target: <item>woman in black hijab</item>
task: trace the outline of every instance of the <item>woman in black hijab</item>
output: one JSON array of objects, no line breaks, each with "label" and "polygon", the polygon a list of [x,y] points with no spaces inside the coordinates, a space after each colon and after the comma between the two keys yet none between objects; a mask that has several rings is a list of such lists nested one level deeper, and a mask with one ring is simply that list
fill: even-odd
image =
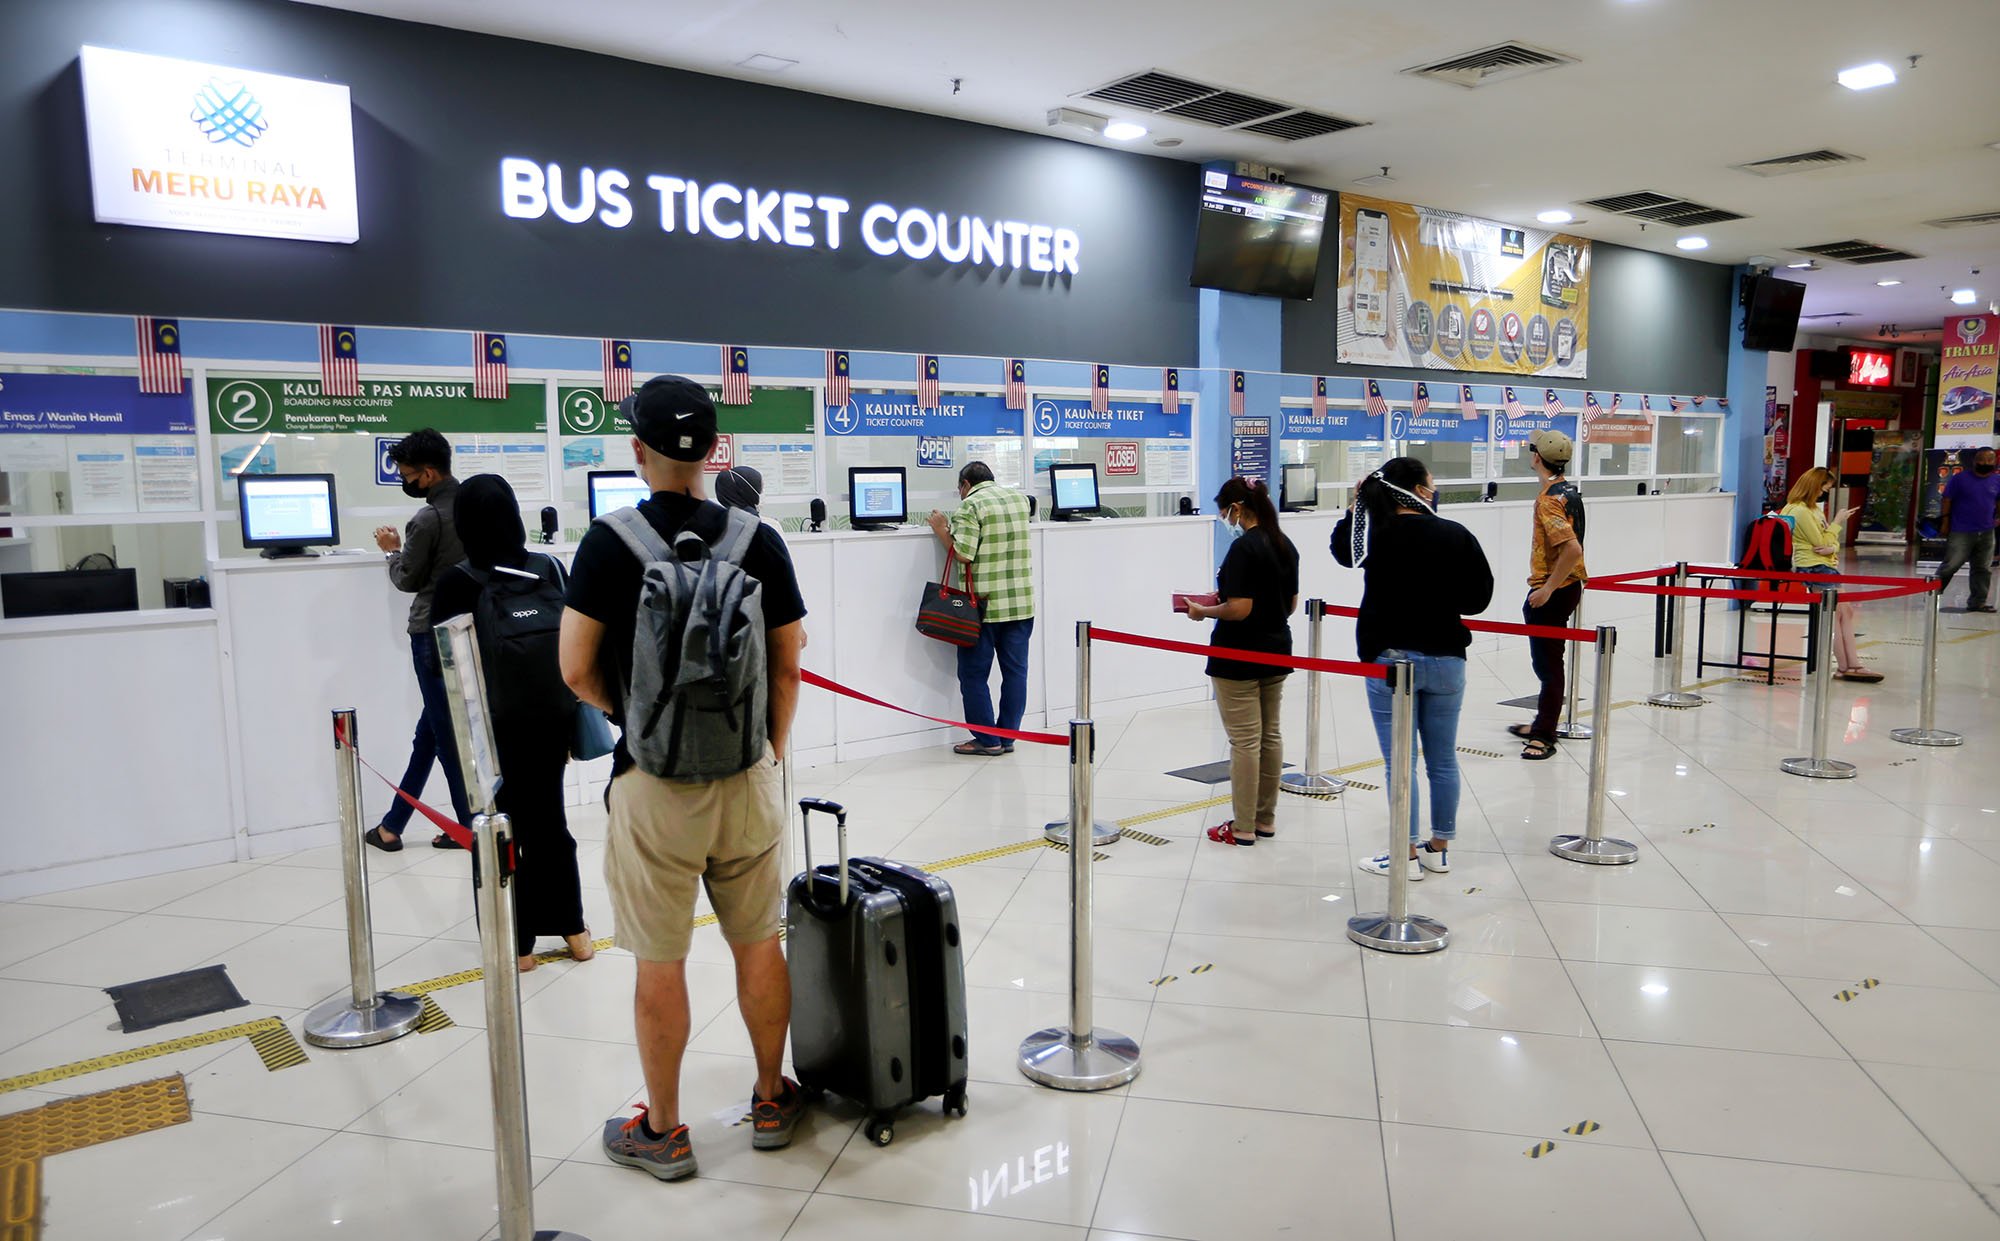
[{"label": "woman in black hijab", "polygon": [[[539,935],[563,936],[574,959],[587,960],[595,954],[583,915],[575,841],[567,829],[563,777],[573,730],[573,709],[530,720],[492,718],[502,782],[496,797],[498,809],[509,816],[515,845],[515,899],[518,966],[524,972],[535,968],[534,943]],[[510,588],[518,578],[548,584],[554,592],[543,599],[515,594],[509,610],[543,604],[559,620],[565,575],[559,561],[526,548],[526,533],[515,494],[504,478],[487,473],[463,481],[452,514],[468,559],[440,577],[432,606],[434,624],[468,612],[479,618],[479,603],[488,584],[506,575]],[[495,667],[491,634],[481,634],[482,655],[489,686],[502,675],[514,682],[562,686],[554,641],[528,644],[537,663],[547,660],[548,668]]]}]

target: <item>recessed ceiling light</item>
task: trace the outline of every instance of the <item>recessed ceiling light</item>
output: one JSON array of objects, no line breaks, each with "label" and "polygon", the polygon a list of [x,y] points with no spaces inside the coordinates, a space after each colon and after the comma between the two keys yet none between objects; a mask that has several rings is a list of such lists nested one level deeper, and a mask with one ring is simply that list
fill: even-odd
[{"label": "recessed ceiling light", "polygon": [[1885,63],[1875,62],[1841,70],[1837,75],[1838,83],[1851,91],[1862,91],[1876,88],[1894,83],[1898,79],[1895,70]]},{"label": "recessed ceiling light", "polygon": [[1976,300],[1976,291],[1970,288],[1964,288],[1953,291],[1949,299],[1955,304],[1962,305],[1972,305]]},{"label": "recessed ceiling light", "polygon": [[1145,136],[1148,132],[1147,128],[1134,122],[1121,120],[1115,120],[1106,124],[1103,130],[1103,136],[1109,140],[1123,142],[1134,141]]},{"label": "recessed ceiling light", "polygon": [[1164,138],[1155,140],[1154,144],[1157,148],[1170,149],[1179,147],[1183,144],[1183,140],[1179,138]]},{"label": "recessed ceiling light", "polygon": [[1677,248],[1687,251],[1696,251],[1706,249],[1709,244],[1706,238],[1699,236],[1687,236],[1677,239],[1676,243]]},{"label": "recessed ceiling light", "polygon": [[1561,209],[1552,209],[1537,213],[1537,221],[1547,224],[1559,224],[1571,222],[1574,218],[1571,212]]},{"label": "recessed ceiling light", "polygon": [[1903,283],[1900,279],[1887,279],[1876,282],[1877,287],[1893,287],[1898,286]]}]

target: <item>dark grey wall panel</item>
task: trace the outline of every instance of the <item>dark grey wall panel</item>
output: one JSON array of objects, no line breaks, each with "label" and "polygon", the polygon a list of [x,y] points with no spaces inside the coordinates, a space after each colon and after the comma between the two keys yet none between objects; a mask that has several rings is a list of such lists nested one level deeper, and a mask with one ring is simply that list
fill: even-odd
[{"label": "dark grey wall panel", "polygon": [[[1183,364],[1196,356],[1197,295],[1188,287],[1198,175],[1193,165],[549,47],[269,0],[0,0],[0,166],[12,171],[0,204],[0,306],[467,328]],[[97,225],[91,214],[76,50],[86,42],[349,84],[354,102],[362,239],[354,247]],[[499,211],[502,156],[623,169],[640,187],[647,172],[844,196],[854,204],[839,252],[661,233],[655,195],[633,195],[637,218],[626,229],[509,219]],[[874,257],[853,234],[861,209],[875,202],[1070,227],[1082,236],[1080,272],[1063,277]]]}]

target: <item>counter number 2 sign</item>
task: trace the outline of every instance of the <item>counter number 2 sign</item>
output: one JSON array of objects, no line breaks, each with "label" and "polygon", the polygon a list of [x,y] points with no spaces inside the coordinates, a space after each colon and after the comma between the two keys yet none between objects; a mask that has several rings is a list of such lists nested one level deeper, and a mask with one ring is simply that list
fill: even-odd
[{"label": "counter number 2 sign", "polygon": [[719,473],[733,468],[733,435],[726,433],[718,435],[704,467],[705,473]]},{"label": "counter number 2 sign", "polygon": [[1132,441],[1112,441],[1105,444],[1106,475],[1111,476],[1126,476],[1139,474],[1140,444]]}]

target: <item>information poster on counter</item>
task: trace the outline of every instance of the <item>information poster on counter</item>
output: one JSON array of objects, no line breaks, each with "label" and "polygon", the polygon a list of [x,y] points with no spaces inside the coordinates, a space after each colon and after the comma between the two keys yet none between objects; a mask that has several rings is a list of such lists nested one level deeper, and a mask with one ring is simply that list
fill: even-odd
[{"label": "information poster on counter", "polygon": [[199,509],[194,415],[191,398],[185,394],[160,395],[140,393],[136,377],[0,372],[0,468],[8,472],[68,474],[62,509],[75,514],[115,514],[142,511],[191,511]]},{"label": "information poster on counter", "polygon": [[189,511],[199,509],[199,475],[196,444],[190,436],[140,436],[133,439],[138,507],[141,512]]},{"label": "information poster on counter", "polygon": [[547,476],[547,446],[545,442],[506,441],[498,437],[474,435],[458,437],[453,444],[455,474],[462,479],[481,474],[491,474],[505,478],[521,503],[545,503],[549,499]]},{"label": "information poster on counter", "polygon": [[1272,444],[1271,419],[1261,417],[1236,417],[1231,420],[1232,475],[1243,478],[1267,480],[1271,479]]},{"label": "information poster on counter", "polygon": [[1168,441],[1149,441],[1144,446],[1144,482],[1147,487],[1190,488],[1194,482],[1192,445],[1184,442]]},{"label": "information poster on counter", "polygon": [[763,497],[770,498],[814,495],[815,458],[813,442],[810,438],[795,438],[753,436],[737,438],[735,464],[757,469],[763,481]]},{"label": "information poster on counter", "polygon": [[137,491],[129,437],[71,436],[69,447],[70,512],[78,514],[131,513],[137,511]]}]

